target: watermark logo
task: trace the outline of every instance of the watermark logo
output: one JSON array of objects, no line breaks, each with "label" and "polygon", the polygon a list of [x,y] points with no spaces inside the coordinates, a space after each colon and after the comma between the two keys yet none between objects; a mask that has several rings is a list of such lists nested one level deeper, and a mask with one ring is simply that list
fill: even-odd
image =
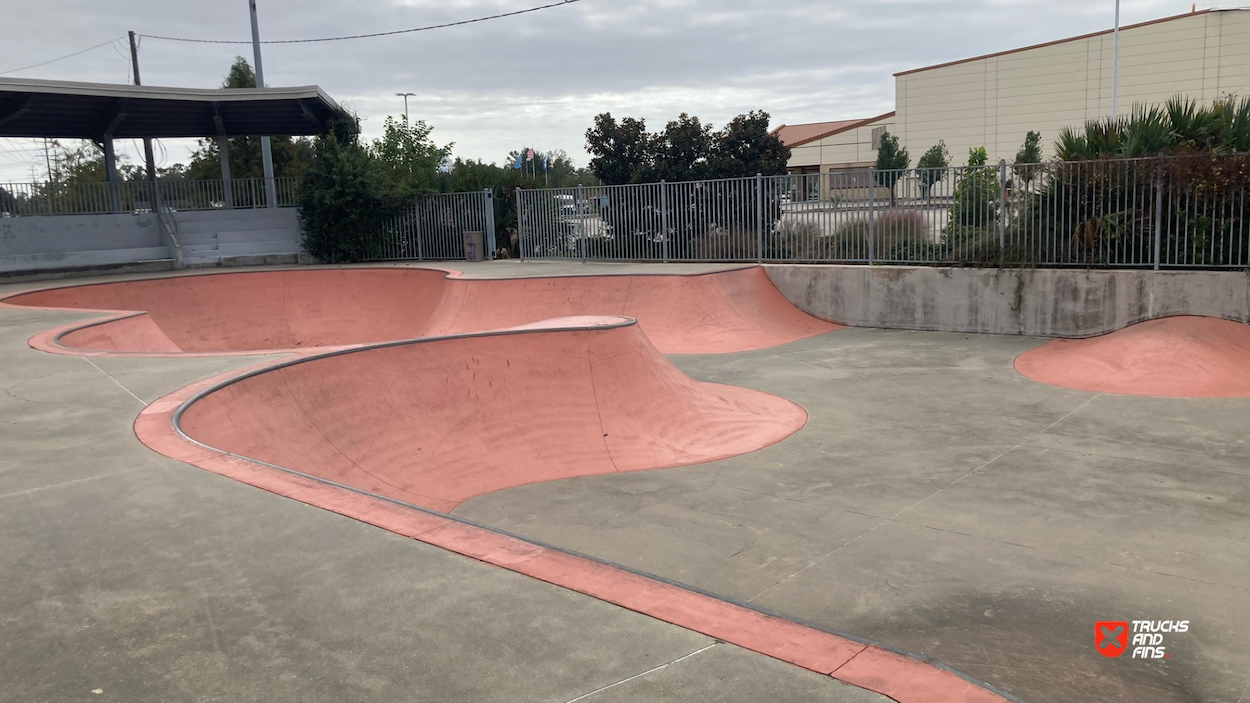
[{"label": "watermark logo", "polygon": [[1130,659],[1169,659],[1171,655],[1166,651],[1165,638],[1177,633],[1184,633],[1188,631],[1189,621],[1135,621],[1100,621],[1095,623],[1095,642],[1098,652],[1107,658],[1116,658],[1131,650]]},{"label": "watermark logo", "polygon": [[1099,653],[1108,658],[1118,657],[1124,653],[1128,647],[1129,621],[1100,621],[1095,623],[1095,642]]}]

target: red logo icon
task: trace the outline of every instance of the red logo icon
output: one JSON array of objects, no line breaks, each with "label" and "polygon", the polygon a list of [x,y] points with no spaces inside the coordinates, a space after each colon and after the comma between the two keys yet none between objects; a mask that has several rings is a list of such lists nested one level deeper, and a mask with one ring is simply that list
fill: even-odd
[{"label": "red logo icon", "polygon": [[1128,645],[1129,623],[1125,621],[1100,621],[1095,623],[1095,642],[1099,653],[1108,658],[1120,657],[1126,650]]}]

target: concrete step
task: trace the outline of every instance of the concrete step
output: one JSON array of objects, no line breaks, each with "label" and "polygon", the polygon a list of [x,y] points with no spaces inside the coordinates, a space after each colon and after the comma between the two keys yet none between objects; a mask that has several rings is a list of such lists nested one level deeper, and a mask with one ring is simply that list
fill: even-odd
[{"label": "concrete step", "polygon": [[218,245],[215,243],[192,244],[182,243],[182,250],[185,256],[192,253],[209,252],[216,255],[218,251]]},{"label": "concrete step", "polygon": [[283,229],[249,230],[242,231],[238,230],[219,230],[217,237],[218,242],[224,244],[239,244],[253,242],[286,241],[300,242],[301,238],[299,231],[295,229],[282,228]]},{"label": "concrete step", "polygon": [[158,247],[135,248],[88,252],[82,253],[91,254],[100,259],[109,259],[108,263],[165,259],[171,256],[170,248],[162,246]]},{"label": "concrete step", "polygon": [[224,267],[237,266],[284,265],[303,263],[314,263],[310,261],[302,261],[302,257],[308,256],[303,254],[263,254],[257,255],[222,257],[220,265]]},{"label": "concrete step", "polygon": [[216,266],[220,264],[220,257],[216,256],[209,257],[201,256],[184,256],[182,260],[183,265],[188,268],[199,268],[203,267]]},{"label": "concrete step", "polygon": [[298,228],[298,218],[296,210],[292,208],[284,208],[272,211],[264,209],[176,213],[176,217],[180,232],[193,233],[197,232],[244,231],[283,228]]},{"label": "concrete step", "polygon": [[92,250],[67,253],[45,253],[18,255],[0,255],[0,271],[93,266],[167,260],[171,258],[171,251],[166,247],[148,247],[105,250]]},{"label": "concrete step", "polygon": [[303,250],[299,241],[283,240],[279,241],[258,241],[235,243],[220,243],[218,249],[220,256],[225,257],[280,254],[298,254]]},{"label": "concrete step", "polygon": [[180,231],[177,234],[179,241],[184,244],[202,244],[209,243],[216,244],[218,239],[216,232],[206,233],[185,233]]}]

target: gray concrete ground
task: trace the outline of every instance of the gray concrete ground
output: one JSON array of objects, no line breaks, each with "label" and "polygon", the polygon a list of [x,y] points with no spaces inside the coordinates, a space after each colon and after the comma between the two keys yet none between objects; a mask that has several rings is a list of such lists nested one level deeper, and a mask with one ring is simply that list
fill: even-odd
[{"label": "gray concrete ground", "polygon": [[25,345],[29,335],[84,315],[0,309],[0,702],[341,701],[692,701],[755,702],[765,698],[846,703],[885,703],[885,698],[593,599],[477,562],[159,456],[139,444],[130,427],[142,404],[205,376],[251,363],[253,359],[88,359],[35,352]]},{"label": "gray concrete ground", "polygon": [[[1012,359],[1043,339],[850,328],[773,350],[725,356],[673,357],[678,365],[696,378],[757,388],[792,399],[809,410],[809,424],[795,436],[760,452],[697,467],[583,478],[517,488],[476,498],[456,510],[463,516],[595,555],[828,626],[934,656],[1034,703],[1083,701],[1166,702],[1250,701],[1250,399],[1167,399],[1101,395],[1035,384],[1013,371]],[[1094,622],[1100,620],[1191,620],[1189,632],[1167,638],[1168,660],[1105,659],[1094,650]]]},{"label": "gray concrete ground", "polygon": [[[758,388],[793,399],[811,413],[807,427],[779,445],[727,461],[678,469],[585,478],[512,489],[469,501],[458,514],[944,660],[1036,703],[1051,701],[1250,701],[1250,400],[1149,399],[1094,394],[1034,384],[1015,373],[1010,362],[1041,339],[852,329],[761,352],[673,359],[696,378]],[[74,314],[0,309],[0,674],[0,700],[570,700],[618,682],[584,700],[882,700],[739,649],[703,637],[524,577],[488,567],[155,455],[137,443],[129,427],[142,402],[249,359],[90,360],[41,354],[25,348],[26,337]],[[1093,648],[1095,620],[1191,620],[1190,632],[1169,637],[1167,661],[1105,660]],[[453,265],[471,275],[653,271],[654,266],[499,263]]]}]

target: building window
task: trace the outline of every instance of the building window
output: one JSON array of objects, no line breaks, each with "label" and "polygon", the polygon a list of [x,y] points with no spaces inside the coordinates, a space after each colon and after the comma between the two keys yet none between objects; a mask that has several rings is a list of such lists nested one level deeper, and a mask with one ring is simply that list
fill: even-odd
[{"label": "building window", "polygon": [[879,150],[882,136],[886,133],[886,127],[882,126],[873,129],[871,133],[871,149],[875,151]]},{"label": "building window", "polygon": [[829,171],[829,181],[831,190],[846,190],[861,187],[867,180],[867,171],[864,169],[840,169],[836,168]]}]

